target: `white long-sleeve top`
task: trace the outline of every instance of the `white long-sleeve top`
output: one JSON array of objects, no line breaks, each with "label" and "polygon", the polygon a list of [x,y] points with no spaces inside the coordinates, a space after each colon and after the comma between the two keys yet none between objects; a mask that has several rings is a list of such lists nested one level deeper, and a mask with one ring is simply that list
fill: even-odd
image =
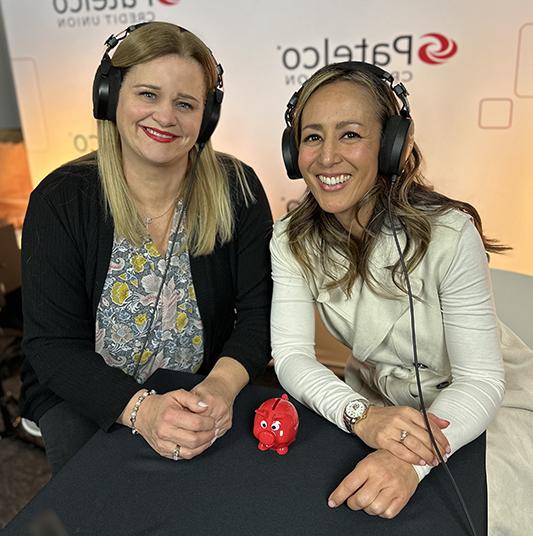
[{"label": "white long-sleeve top", "polygon": [[[418,406],[407,296],[399,295],[391,281],[389,268],[398,259],[392,236],[383,233],[371,257],[370,268],[382,287],[396,293],[395,297],[378,295],[358,279],[349,298],[339,289],[326,290],[326,281],[318,262],[312,276],[308,279],[288,248],[286,232],[287,220],[275,223],[271,247],[274,288],[271,318],[271,330],[275,370],[283,387],[294,397],[345,431],[342,414],[346,404],[355,398],[365,398],[374,404]],[[418,354],[424,399],[429,411],[451,422],[444,431],[453,453],[482,433],[496,414],[504,395],[504,374],[499,324],[495,314],[486,255],[480,236],[468,216],[453,210],[433,219],[431,243],[424,258],[409,277],[414,295]],[[345,382],[317,360],[315,353],[314,305],[329,331],[353,351],[345,366]],[[421,480],[432,467],[414,465]]]}]

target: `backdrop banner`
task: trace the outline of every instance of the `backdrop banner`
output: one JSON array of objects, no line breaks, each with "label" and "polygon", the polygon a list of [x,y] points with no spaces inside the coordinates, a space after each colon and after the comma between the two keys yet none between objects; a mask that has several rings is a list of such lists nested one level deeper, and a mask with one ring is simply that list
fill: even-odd
[{"label": "backdrop banner", "polygon": [[91,92],[93,76],[104,50],[104,40],[134,23],[156,20],[172,21],[198,34],[206,42],[224,68],[225,93],[221,121],[212,141],[217,149],[231,153],[253,166],[266,188],[275,217],[280,217],[304,192],[304,182],[287,180],[279,148],[286,104],[293,92],[319,67],[336,61],[367,60],[389,70],[408,87],[418,142],[425,157],[425,175],[442,193],[474,204],[482,216],[487,234],[515,248],[509,255],[493,255],[490,266],[533,275],[533,125],[533,1],[511,0],[507,2],[412,0],[396,5],[387,0],[328,0],[272,0],[268,2],[191,0],[1,0],[21,119],[33,183],[37,184],[46,174],[64,162],[96,149],[96,127],[92,117]]}]

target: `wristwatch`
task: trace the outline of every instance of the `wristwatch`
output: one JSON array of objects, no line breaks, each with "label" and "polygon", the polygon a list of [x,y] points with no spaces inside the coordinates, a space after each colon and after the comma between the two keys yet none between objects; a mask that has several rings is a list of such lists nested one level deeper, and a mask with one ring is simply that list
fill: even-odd
[{"label": "wristwatch", "polygon": [[368,401],[364,399],[356,399],[351,401],[345,406],[343,414],[343,418],[346,429],[352,434],[356,435],[353,430],[353,426],[357,423],[366,418],[370,405]]}]

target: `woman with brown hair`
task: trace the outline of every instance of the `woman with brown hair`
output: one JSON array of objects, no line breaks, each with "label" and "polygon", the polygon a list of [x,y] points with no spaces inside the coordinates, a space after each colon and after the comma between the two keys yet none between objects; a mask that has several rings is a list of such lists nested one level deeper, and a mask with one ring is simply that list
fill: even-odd
[{"label": "woman with brown hair", "polygon": [[[494,309],[487,258],[489,252],[499,253],[507,248],[485,237],[479,216],[474,207],[434,191],[421,176],[421,153],[414,140],[414,129],[405,87],[378,66],[357,62],[328,65],[311,76],[289,102],[283,144],[283,154],[289,178],[303,178],[308,188],[299,206],[275,225],[271,247],[274,284],[271,329],[275,368],[281,384],[292,395],[343,430],[358,437],[375,451],[359,462],[328,498],[332,508],[345,503],[351,508],[387,518],[398,515],[429,471],[486,430],[494,419],[501,404],[514,405],[513,397],[531,378],[532,353],[510,330],[498,322]],[[316,359],[314,344],[314,306],[330,332],[353,351],[341,380]],[[504,366],[502,357],[518,371],[507,383],[508,392],[504,401]],[[503,503],[500,496],[492,505]]]}]

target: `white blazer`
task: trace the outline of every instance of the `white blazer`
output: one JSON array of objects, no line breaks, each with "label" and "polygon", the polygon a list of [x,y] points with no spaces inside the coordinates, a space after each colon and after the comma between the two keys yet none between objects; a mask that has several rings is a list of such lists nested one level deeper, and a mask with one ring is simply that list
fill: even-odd
[{"label": "white blazer", "polygon": [[[497,320],[494,308],[487,258],[481,239],[469,216],[456,210],[432,218],[432,236],[426,255],[409,276],[413,293],[418,356],[424,398],[429,410],[452,423],[443,432],[449,440],[453,453],[490,427],[487,436],[487,471],[489,483],[489,534],[518,535],[526,522],[533,524],[531,509],[523,503],[533,494],[533,464],[517,463],[521,456],[532,456],[523,451],[533,452],[533,353],[511,330]],[[379,287],[396,294],[377,293],[357,280],[349,299],[340,289],[326,290],[327,281],[317,258],[311,276],[305,274],[290,251],[285,232],[288,220],[275,223],[271,247],[274,288],[271,318],[271,329],[274,364],[281,384],[291,395],[345,431],[342,415],[346,402],[362,396],[374,403],[419,407],[416,386],[408,298],[391,283],[390,268],[398,257],[392,234],[382,234],[371,256],[370,269]],[[353,351],[345,366],[345,382],[316,360],[314,342],[314,309],[315,305],[329,332]],[[420,479],[430,472],[431,467],[414,465]],[[510,488],[518,484],[523,498],[521,504]],[[504,399],[504,360],[507,387]],[[494,420],[503,399],[504,408]]]}]

